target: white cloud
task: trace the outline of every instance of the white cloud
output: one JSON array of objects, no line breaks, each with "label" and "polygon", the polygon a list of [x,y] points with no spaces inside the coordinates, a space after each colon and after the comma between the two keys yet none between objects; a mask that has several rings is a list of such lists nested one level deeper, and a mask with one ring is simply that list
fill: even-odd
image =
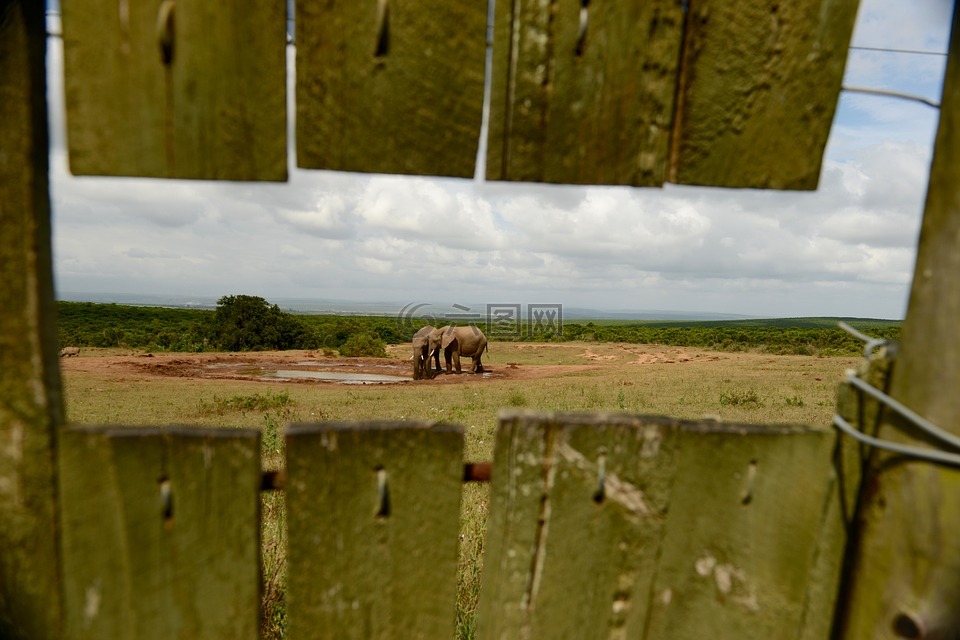
[{"label": "white cloud", "polygon": [[915,0],[911,3],[900,0],[860,0],[858,18],[853,37],[853,45],[887,48],[945,51],[947,46],[948,31],[954,3],[949,0]]},{"label": "white cloud", "polygon": [[298,231],[323,238],[346,238],[354,235],[354,230],[348,219],[347,204],[342,196],[338,194],[326,194],[317,198],[315,208],[306,210],[278,210],[275,214],[276,220],[288,224]]},{"label": "white cloud", "polygon": [[472,193],[468,183],[457,183],[453,181],[436,181],[420,178],[377,176],[369,180],[366,188],[356,204],[356,213],[370,229],[424,242],[434,242],[457,249],[494,250],[502,241],[502,232],[498,229],[489,203],[478,198]]}]

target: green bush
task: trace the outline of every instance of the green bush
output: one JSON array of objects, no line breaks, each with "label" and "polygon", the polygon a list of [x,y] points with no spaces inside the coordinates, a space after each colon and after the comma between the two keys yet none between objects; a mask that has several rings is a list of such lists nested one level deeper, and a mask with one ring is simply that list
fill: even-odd
[{"label": "green bush", "polygon": [[720,404],[726,406],[732,406],[751,407],[758,408],[763,406],[763,403],[756,391],[752,389],[745,391],[725,391],[720,393]]},{"label": "green bush", "polygon": [[339,350],[341,355],[345,357],[387,357],[384,342],[374,334],[368,333],[358,333],[350,336],[341,346]]},{"label": "green bush", "polygon": [[220,297],[216,309],[206,328],[210,343],[217,349],[228,351],[278,350],[297,348],[301,346],[306,332],[304,326],[292,315],[282,312],[277,305],[271,305],[262,297],[242,295]]},{"label": "green bush", "polygon": [[208,402],[202,399],[198,401],[198,412],[202,415],[223,415],[231,411],[238,411],[243,413],[257,411],[268,411],[272,409],[279,409],[292,405],[293,401],[287,392],[275,393],[268,391],[264,394],[256,393],[249,395],[236,395],[226,399],[214,394],[212,401]]},{"label": "green bush", "polygon": [[528,401],[525,395],[520,390],[511,390],[506,397],[506,402],[509,406],[516,407],[522,407],[527,405]]}]

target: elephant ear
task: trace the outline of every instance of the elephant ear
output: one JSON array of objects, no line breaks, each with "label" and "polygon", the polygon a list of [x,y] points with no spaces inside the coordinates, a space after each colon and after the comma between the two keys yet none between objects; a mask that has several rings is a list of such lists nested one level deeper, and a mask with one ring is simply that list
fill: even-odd
[{"label": "elephant ear", "polygon": [[456,332],[451,329],[443,332],[442,336],[441,347],[445,350],[452,343],[456,341],[457,337]]}]

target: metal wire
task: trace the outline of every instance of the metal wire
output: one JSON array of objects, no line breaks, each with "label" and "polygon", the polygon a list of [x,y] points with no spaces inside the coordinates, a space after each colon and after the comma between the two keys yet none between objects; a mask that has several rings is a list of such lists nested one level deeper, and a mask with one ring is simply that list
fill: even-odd
[{"label": "metal wire", "polygon": [[890,396],[872,386],[868,383],[852,374],[848,374],[847,381],[856,388],[866,393],[892,409],[905,418],[913,425],[932,437],[951,446],[956,449],[960,450],[960,438],[940,428]]},{"label": "metal wire", "polygon": [[852,45],[848,48],[851,50],[879,52],[903,54],[936,56],[941,57],[947,57],[948,53],[946,52],[923,50],[888,48],[866,46]]},{"label": "metal wire", "polygon": [[841,88],[845,92],[857,93],[902,99],[918,102],[937,109],[940,109],[940,103],[918,96],[892,91],[877,89],[843,86]]},{"label": "metal wire", "polygon": [[875,348],[889,344],[889,341],[885,339],[874,338],[863,333],[857,330],[848,324],[842,321],[841,320],[838,324],[841,329],[866,343],[864,349],[864,356],[869,357]]},{"label": "metal wire", "polygon": [[904,445],[875,438],[858,431],[839,415],[835,415],[832,423],[847,435],[864,444],[880,449],[897,453],[921,460],[960,467],[960,455],[931,449],[926,449]]},{"label": "metal wire", "polygon": [[[846,378],[848,383],[893,410],[923,432],[942,443],[960,451],[960,437],[944,430],[882,391],[874,387],[864,380],[851,373]],[[954,466],[960,466],[960,455],[934,449],[920,448],[879,439],[868,435],[856,429],[839,414],[834,414],[833,424],[845,433],[860,442],[877,448],[932,462]],[[855,329],[843,321],[838,324],[844,331],[865,342],[864,355],[868,357],[876,347],[888,344],[887,340],[873,338]]]}]

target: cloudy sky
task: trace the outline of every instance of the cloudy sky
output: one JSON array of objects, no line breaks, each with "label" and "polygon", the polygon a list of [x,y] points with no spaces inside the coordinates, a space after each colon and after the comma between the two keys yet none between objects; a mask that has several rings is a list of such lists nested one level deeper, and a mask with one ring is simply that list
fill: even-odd
[{"label": "cloudy sky", "polygon": [[[548,303],[608,310],[663,310],[767,316],[904,317],[938,111],[916,102],[844,92],[840,101],[817,191],[800,193],[667,186],[662,189],[556,186],[307,171],[292,168],[288,184],[269,184],[70,177],[64,148],[61,41],[49,40],[55,278],[60,297],[76,299],[78,294],[137,294],[209,299],[229,294],[260,295],[271,301],[292,298],[396,303],[429,302],[437,309],[455,304]],[[856,47],[946,52],[952,0],[862,0],[852,45]],[[848,61],[844,85],[899,91],[939,101],[945,56],[852,49]]]}]

